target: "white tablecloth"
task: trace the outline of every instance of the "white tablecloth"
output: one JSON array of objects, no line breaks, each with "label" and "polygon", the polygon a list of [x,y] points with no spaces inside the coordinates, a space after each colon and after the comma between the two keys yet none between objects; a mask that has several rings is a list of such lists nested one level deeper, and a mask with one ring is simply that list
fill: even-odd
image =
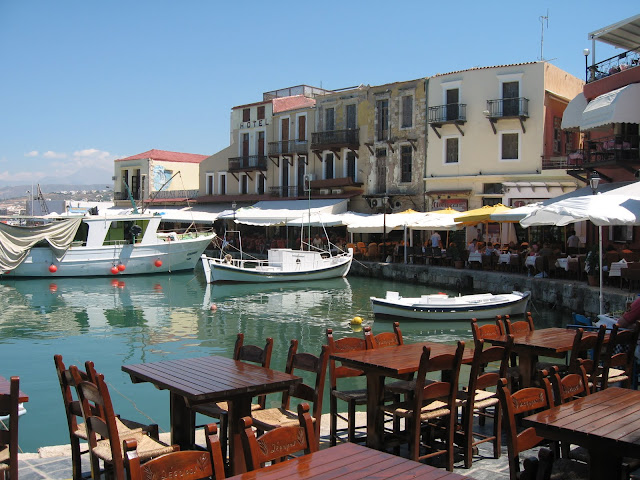
[{"label": "white tablecloth", "polygon": [[476,253],[470,253],[468,258],[468,262],[482,262],[482,257],[481,253]]},{"label": "white tablecloth", "polygon": [[525,261],[525,265],[528,266],[535,266],[536,256],[527,256]]},{"label": "white tablecloth", "polygon": [[498,263],[502,263],[509,264],[511,259],[511,254],[507,253],[505,254],[500,254],[499,257]]},{"label": "white tablecloth", "polygon": [[612,277],[621,277],[621,270],[628,267],[627,266],[628,262],[627,263],[624,259],[617,262],[613,262],[611,263],[611,267],[609,271],[609,276]]}]

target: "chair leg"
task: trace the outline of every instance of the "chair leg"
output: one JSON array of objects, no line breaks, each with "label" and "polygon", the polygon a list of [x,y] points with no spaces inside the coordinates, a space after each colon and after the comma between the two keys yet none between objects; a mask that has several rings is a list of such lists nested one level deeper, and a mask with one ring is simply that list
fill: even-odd
[{"label": "chair leg", "polygon": [[223,414],[219,416],[220,436],[219,434],[220,442],[220,446],[223,454],[223,458],[227,458],[228,454],[227,450],[228,446],[228,414]]},{"label": "chair leg", "polygon": [[473,447],[473,417],[474,419],[473,411],[468,411],[471,409],[465,408],[463,410],[464,446],[464,464],[466,469],[471,468],[472,463]]},{"label": "chair leg", "polygon": [[337,442],[337,401],[336,396],[330,395],[330,445],[335,446]]},{"label": "chair leg", "polygon": [[494,406],[494,412],[493,425],[494,423],[493,434],[494,438],[493,442],[494,458],[496,459],[500,458],[501,454],[501,443],[502,421],[502,413],[500,409],[500,404]]},{"label": "chair leg", "polygon": [[349,401],[348,404],[348,414],[347,418],[348,422],[348,441],[352,443],[355,442],[355,427],[356,422],[355,401]]},{"label": "chair leg", "polygon": [[78,437],[73,436],[71,439],[72,466],[73,480],[81,480],[83,476],[82,473],[81,459],[80,442]]}]

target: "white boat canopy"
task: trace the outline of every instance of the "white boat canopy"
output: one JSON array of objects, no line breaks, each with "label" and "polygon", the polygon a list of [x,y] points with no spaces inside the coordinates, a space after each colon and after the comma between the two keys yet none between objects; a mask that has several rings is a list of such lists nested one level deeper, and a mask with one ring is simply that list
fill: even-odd
[{"label": "white boat canopy", "polygon": [[[347,199],[313,199],[315,200],[261,201],[250,207],[245,207],[238,209],[235,213],[235,222],[248,225],[267,226],[287,225],[291,222],[301,220],[310,210],[312,215],[316,213],[329,214],[335,214],[347,212]],[[231,219],[234,218],[234,212],[221,215],[221,218]]]}]

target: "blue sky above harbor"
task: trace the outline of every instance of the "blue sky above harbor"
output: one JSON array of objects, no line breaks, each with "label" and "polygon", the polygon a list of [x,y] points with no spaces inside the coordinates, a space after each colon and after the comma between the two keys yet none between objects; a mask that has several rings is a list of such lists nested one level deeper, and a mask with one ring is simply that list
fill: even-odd
[{"label": "blue sky above harbor", "polygon": [[[51,183],[52,178],[110,185],[114,159],[133,155],[153,148],[212,155],[229,144],[229,112],[233,106],[262,100],[262,92],[302,84],[334,89],[365,84],[376,85],[475,67],[534,61],[540,59],[541,17],[549,12],[549,26],[544,31],[544,58],[579,78],[584,78],[584,48],[592,48],[587,33],[638,13],[638,3],[626,0],[611,3],[587,0],[580,2],[481,2],[367,1],[309,3],[288,1],[264,2],[163,1],[108,2],[25,0],[0,0],[0,183]],[[617,52],[598,45],[597,61]]]}]

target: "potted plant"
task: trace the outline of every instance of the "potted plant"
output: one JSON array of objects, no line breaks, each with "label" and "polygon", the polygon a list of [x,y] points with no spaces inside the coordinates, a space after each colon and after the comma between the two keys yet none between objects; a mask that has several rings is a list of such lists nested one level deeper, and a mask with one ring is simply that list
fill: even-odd
[{"label": "potted plant", "polygon": [[594,245],[587,254],[585,261],[585,270],[587,274],[587,278],[589,286],[597,286],[599,283],[599,249],[598,245]]}]

